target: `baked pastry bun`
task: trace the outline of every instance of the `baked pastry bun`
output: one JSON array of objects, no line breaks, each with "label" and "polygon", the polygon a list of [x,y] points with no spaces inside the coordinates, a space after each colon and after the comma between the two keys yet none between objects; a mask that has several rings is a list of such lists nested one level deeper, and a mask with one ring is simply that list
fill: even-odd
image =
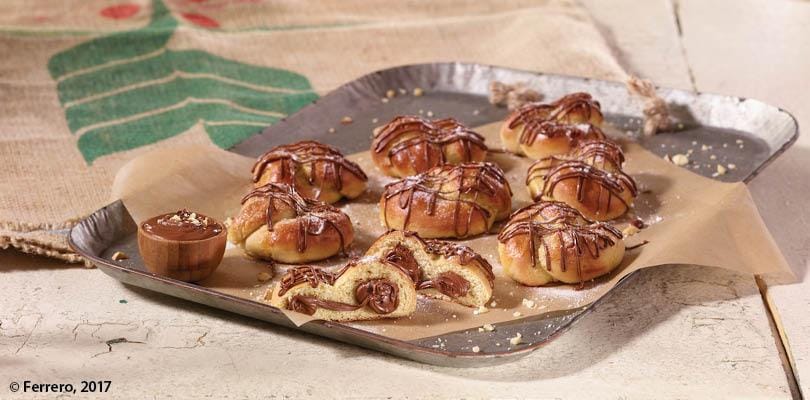
[{"label": "baked pastry bun", "polygon": [[484,161],[488,150],[483,137],[464,126],[456,120],[451,118],[430,121],[416,116],[399,116],[379,129],[372,143],[371,150],[372,159],[379,169],[386,175],[398,177],[412,176],[441,165]]},{"label": "baked pastry bun", "polygon": [[415,232],[399,231],[390,231],[377,239],[367,251],[365,256],[375,256],[383,262],[400,268],[416,282],[418,293],[430,297],[454,302],[471,307],[481,306],[487,303],[492,296],[495,278],[490,264],[481,256],[466,246],[439,240],[423,240]]},{"label": "baked pastry bun", "polygon": [[499,234],[498,254],[505,273],[514,280],[527,286],[538,286],[556,282],[561,282],[570,284],[581,283],[609,273],[619,266],[624,256],[625,246],[621,232],[606,223],[589,221],[575,209],[563,203],[557,202],[540,202],[525,207],[515,212]]},{"label": "baked pastry bun", "polygon": [[495,221],[507,218],[511,208],[511,190],[502,170],[492,163],[465,163],[457,165],[448,165],[435,167],[421,174],[403,179],[386,185],[380,201],[380,216],[382,224],[389,229],[417,231],[424,238],[461,238],[480,234],[488,231]]},{"label": "baked pastry bun", "polygon": [[305,198],[315,199],[331,204],[345,197],[350,199],[358,197],[366,188],[368,177],[357,164],[346,159],[341,152],[330,146],[314,141],[303,141],[295,143],[276,147],[259,157],[252,169],[254,186],[261,186],[267,183],[281,183],[291,185]]},{"label": "baked pastry bun", "polygon": [[414,281],[400,269],[382,262],[375,258],[364,258],[351,262],[337,272],[330,272],[311,266],[301,266],[290,269],[272,291],[269,297],[269,303],[278,308],[291,310],[313,316],[318,319],[336,321],[350,321],[400,317],[411,315],[416,309],[417,299]]},{"label": "baked pastry bun", "polygon": [[531,130],[539,128],[532,125],[533,122],[553,121],[565,125],[589,124],[599,128],[603,121],[600,104],[587,93],[580,92],[567,95],[549,104],[535,102],[522,106],[508,116],[501,128],[500,135],[505,149],[517,153],[521,153],[521,140],[526,141],[531,135]]},{"label": "baked pastry bun", "polygon": [[605,141],[588,142],[568,156],[553,156],[538,160],[529,167],[526,182],[530,195],[535,201],[544,200],[554,200],[561,201],[575,208],[587,218],[599,221],[615,219],[628,211],[638,193],[635,180],[621,170],[623,155],[620,148],[614,143]]},{"label": "baked pastry bun", "polygon": [[241,210],[232,220],[228,226],[228,240],[244,249],[247,254],[253,257],[285,263],[303,263],[325,259],[339,253],[345,253],[345,249],[353,242],[354,234],[350,218],[340,210],[323,202],[304,198],[298,194],[293,186],[281,184],[269,183],[254,189],[243,198]]}]

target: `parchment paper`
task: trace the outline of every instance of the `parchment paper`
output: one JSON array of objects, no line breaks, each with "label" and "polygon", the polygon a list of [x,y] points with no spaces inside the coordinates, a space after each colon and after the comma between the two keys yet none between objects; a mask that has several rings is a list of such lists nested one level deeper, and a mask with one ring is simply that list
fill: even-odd
[{"label": "parchment paper", "polygon": [[[586,284],[584,288],[568,285],[541,287],[525,287],[504,276],[497,255],[497,233],[501,225],[497,224],[488,235],[462,241],[487,258],[496,274],[494,295],[486,313],[476,315],[471,308],[436,300],[420,299],[416,313],[408,318],[350,323],[355,327],[402,340],[411,340],[558,311],[574,309],[592,303],[612,289],[623,278],[637,269],[668,264],[689,264],[720,267],[744,273],[792,273],[762,221],[744,183],[721,183],[698,175],[663,160],[634,143],[622,141],[627,160],[625,170],[638,181],[640,194],[631,213],[613,223],[622,230],[632,218],[641,218],[647,227],[637,234],[625,239],[628,247],[648,239],[648,245],[628,251],[622,265],[611,274]],[[198,145],[158,150],[131,161],[116,176],[113,192],[115,197],[122,199],[136,221],[185,207],[222,220],[238,211],[241,198],[251,186],[250,171],[253,160],[210,146]],[[270,264],[248,259],[236,248],[229,248],[222,264],[212,276],[199,284],[233,295],[263,302],[266,290],[274,285],[288,266],[276,264],[274,280],[262,283],[257,280],[257,273],[271,270]],[[349,256],[360,256],[385,229],[379,221],[377,206],[384,184],[393,180],[379,173],[365,151],[351,156],[369,176],[369,189],[359,199],[337,204],[353,221],[356,237]],[[503,168],[514,192],[513,210],[530,203],[524,180],[531,160],[504,153],[493,153],[488,158]],[[490,148],[500,148],[498,133],[500,122],[475,129],[485,136]],[[288,311],[287,315],[299,326],[313,319],[309,316]],[[327,267],[336,267],[346,263],[346,258],[336,257],[316,264]],[[534,308],[525,305],[523,299],[534,301]]]}]

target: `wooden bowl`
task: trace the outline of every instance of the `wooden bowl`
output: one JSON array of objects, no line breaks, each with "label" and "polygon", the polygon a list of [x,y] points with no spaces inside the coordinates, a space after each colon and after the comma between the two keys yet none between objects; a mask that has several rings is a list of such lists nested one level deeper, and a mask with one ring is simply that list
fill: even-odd
[{"label": "wooden bowl", "polygon": [[223,228],[216,236],[199,240],[170,240],[155,235],[143,229],[143,224],[139,224],[138,231],[138,243],[140,254],[149,272],[174,279],[189,282],[201,281],[211,275],[222,261],[226,245],[227,230]]}]

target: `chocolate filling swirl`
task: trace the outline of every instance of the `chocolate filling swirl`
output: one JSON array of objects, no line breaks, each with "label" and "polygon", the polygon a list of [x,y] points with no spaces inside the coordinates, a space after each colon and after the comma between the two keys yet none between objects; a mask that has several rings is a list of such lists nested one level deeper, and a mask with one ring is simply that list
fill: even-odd
[{"label": "chocolate filling swirl", "polygon": [[291,297],[288,303],[288,308],[294,311],[310,315],[312,315],[320,308],[337,311],[354,311],[367,306],[373,311],[378,314],[388,314],[396,310],[399,304],[399,289],[397,285],[385,279],[373,279],[361,283],[356,287],[354,295],[358,304],[351,304],[340,302],[320,299],[313,296],[299,295],[295,295]]}]

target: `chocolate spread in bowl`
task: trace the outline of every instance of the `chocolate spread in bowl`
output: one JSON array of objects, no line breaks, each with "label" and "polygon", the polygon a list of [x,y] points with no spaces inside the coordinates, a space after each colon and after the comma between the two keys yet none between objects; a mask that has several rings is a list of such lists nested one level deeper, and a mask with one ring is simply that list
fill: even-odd
[{"label": "chocolate spread in bowl", "polygon": [[141,226],[144,232],[159,238],[176,241],[194,241],[208,239],[216,236],[223,231],[223,226],[213,219],[204,215],[184,209],[179,211],[156,216],[145,221]]}]

